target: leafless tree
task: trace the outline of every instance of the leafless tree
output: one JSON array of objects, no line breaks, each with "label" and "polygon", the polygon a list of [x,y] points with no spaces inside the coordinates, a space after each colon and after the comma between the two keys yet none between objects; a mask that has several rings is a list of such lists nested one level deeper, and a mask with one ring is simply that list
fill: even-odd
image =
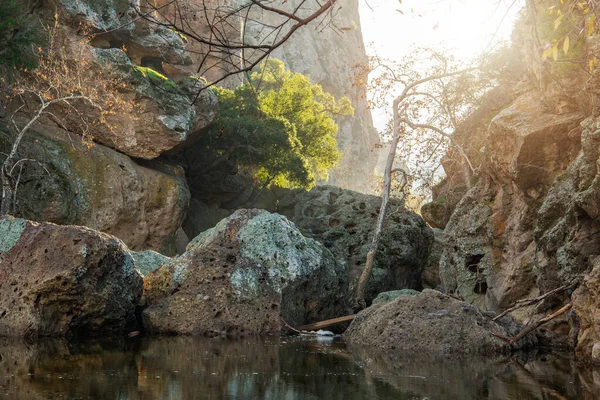
[{"label": "leafless tree", "polygon": [[334,29],[342,33],[343,27],[336,27],[335,17],[340,8],[338,0],[251,0],[148,0],[145,4],[138,9],[138,16],[152,23],[177,31],[189,41],[187,48],[196,58],[195,65],[199,74],[206,76],[212,85],[222,83],[232,76],[249,72],[274,51],[282,46],[297,30],[310,24],[313,29]]},{"label": "leafless tree", "polygon": [[[391,142],[385,168],[380,210],[373,232],[372,242],[366,260],[365,266],[358,282],[355,297],[356,308],[365,308],[364,291],[372,270],[390,198],[390,191],[394,177],[401,177],[401,190],[409,190],[408,182],[416,180],[425,183],[433,179],[441,158],[450,147],[456,149],[461,156],[465,169],[467,183],[475,168],[463,146],[455,141],[452,134],[455,128],[477,103],[476,99],[484,93],[487,85],[478,83],[474,78],[475,68],[461,68],[449,57],[431,50],[422,50],[413,52],[411,57],[398,63],[382,60],[376,57],[372,58],[370,66],[358,74],[358,79],[364,79],[365,72],[380,68],[382,72],[369,82],[375,91],[375,97],[371,99],[371,103],[382,104],[392,97],[391,114],[392,118],[387,137]],[[401,155],[403,168],[395,168],[394,163],[398,153]]]},{"label": "leafless tree", "polygon": [[15,212],[17,192],[24,163],[38,161],[19,157],[19,149],[22,141],[40,119],[46,118],[66,130],[79,134],[88,148],[93,145],[92,126],[101,125],[112,131],[109,121],[115,115],[122,113],[135,116],[135,102],[127,101],[121,94],[120,90],[125,88],[127,84],[119,75],[100,71],[80,54],[67,55],[64,47],[61,43],[60,29],[57,16],[51,25],[44,27],[48,40],[46,47],[35,49],[38,67],[31,71],[25,69],[13,72],[10,76],[10,80],[3,83],[2,88],[8,116],[11,145],[7,154],[0,153],[3,159],[0,169],[2,192],[0,201],[0,215],[11,214]]}]

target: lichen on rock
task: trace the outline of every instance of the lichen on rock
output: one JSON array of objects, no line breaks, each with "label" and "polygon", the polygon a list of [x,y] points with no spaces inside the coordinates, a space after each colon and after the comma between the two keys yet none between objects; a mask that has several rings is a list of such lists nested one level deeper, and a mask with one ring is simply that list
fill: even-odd
[{"label": "lichen on rock", "polygon": [[114,335],[123,335],[128,320],[132,318],[142,292],[142,276],[135,270],[133,260],[126,246],[116,238],[87,228],[74,226],[62,226],[46,223],[40,224],[10,217],[2,217],[0,221],[0,234],[8,233],[0,251],[0,336],[29,337],[45,336]]},{"label": "lichen on rock", "polygon": [[330,252],[314,240],[303,237],[285,217],[259,210],[238,210],[215,227],[204,232],[190,242],[185,253],[145,277],[144,303],[146,307],[143,313],[144,325],[150,332],[166,333],[219,335],[223,334],[240,335],[279,333],[282,327],[281,317],[294,326],[338,316],[346,312],[346,276],[336,263]]}]

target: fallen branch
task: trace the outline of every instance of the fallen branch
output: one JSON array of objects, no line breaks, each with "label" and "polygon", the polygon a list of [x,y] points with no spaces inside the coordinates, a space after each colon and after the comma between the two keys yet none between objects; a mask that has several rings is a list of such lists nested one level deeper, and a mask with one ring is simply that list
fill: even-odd
[{"label": "fallen branch", "polygon": [[572,302],[570,302],[558,310],[541,319],[535,323],[525,328],[515,336],[511,338],[492,332],[492,335],[502,339],[508,341],[509,344],[513,344],[517,342],[525,336],[533,331],[542,325],[559,316],[563,314],[567,311],[572,308]]},{"label": "fallen branch", "polygon": [[492,321],[496,321],[507,314],[517,309],[529,306],[537,303],[551,296],[562,292],[570,289],[578,285],[579,281],[575,280],[570,283],[550,291],[544,294],[537,297],[531,299],[527,299],[519,300],[511,307],[492,319]]},{"label": "fallen branch", "polygon": [[355,319],[356,315],[354,314],[352,315],[344,316],[336,318],[318,322],[300,327],[300,329],[305,330],[316,330],[320,329],[341,323],[351,321]]}]

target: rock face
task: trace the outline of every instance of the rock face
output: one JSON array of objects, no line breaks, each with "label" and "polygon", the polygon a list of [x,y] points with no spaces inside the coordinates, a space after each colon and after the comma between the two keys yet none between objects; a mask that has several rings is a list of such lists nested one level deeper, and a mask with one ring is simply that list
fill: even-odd
[{"label": "rock face", "polygon": [[[293,221],[304,234],[319,241],[332,251],[339,263],[345,266],[350,280],[350,290],[352,291],[363,268],[372,237],[372,230],[376,221],[381,203],[381,198],[331,186],[319,186],[308,192],[299,190],[293,191],[281,198],[278,204],[278,211]],[[433,232],[418,215],[404,208],[403,204],[392,201],[388,212],[389,216],[385,223],[372,274],[366,289],[366,300],[371,301],[378,293],[402,288],[421,289],[421,274],[426,263],[433,240]]]},{"label": "rock face", "polygon": [[[346,30],[341,34],[333,29],[316,29],[312,26],[304,27],[298,31],[279,49],[274,52],[273,56],[282,60],[290,70],[301,73],[309,77],[313,83],[321,84],[324,89],[337,97],[348,96],[355,110],[354,116],[338,119],[339,130],[338,135],[338,147],[342,153],[342,157],[337,168],[330,173],[329,184],[363,192],[371,192],[370,184],[378,157],[379,136],[373,125],[371,113],[364,98],[366,90],[364,86],[357,83],[355,65],[367,65],[366,51],[363,41],[358,8],[359,0],[348,0],[336,12],[334,24],[345,27],[352,26],[351,30]],[[247,31],[246,38],[252,42],[260,39],[261,31],[251,29]],[[302,0],[290,0],[285,6],[293,9],[304,3]],[[317,6],[317,2],[311,2],[310,6],[304,6],[308,11]],[[272,22],[267,19],[260,22]]]},{"label": "rock face", "polygon": [[[176,32],[136,16],[135,3],[124,0],[85,2],[70,0],[57,0],[54,5],[44,5],[50,9],[55,6],[63,24],[64,42],[68,44],[67,56],[73,57],[74,62],[88,61],[100,73],[110,72],[123,78],[129,84],[119,90],[123,101],[135,105],[129,110],[113,115],[104,115],[105,122],[91,125],[88,132],[97,141],[135,158],[152,159],[167,151],[191,141],[205,127],[215,119],[217,110],[217,100],[211,90],[204,90],[198,95],[199,91],[205,84],[201,78],[187,74],[176,78],[167,74],[164,67],[168,65],[172,67],[190,65],[192,61],[185,48],[186,40]],[[83,25],[96,34],[89,42],[77,35]],[[98,114],[96,108],[81,103],[77,108],[82,113],[88,115]],[[82,124],[76,117],[68,117],[66,126]]]},{"label": "rock face", "polygon": [[[433,290],[425,289],[421,294],[410,296],[401,296],[390,302],[374,305],[361,312],[352,323],[344,335],[350,344],[368,345],[385,352],[410,355],[451,357],[472,356],[490,356],[509,353],[511,349],[507,342],[494,336],[493,333],[510,337],[519,332],[518,326],[504,316],[497,324],[475,307]],[[536,343],[536,339],[527,337],[518,343],[521,348],[527,347]]]},{"label": "rock face", "polygon": [[[379,137],[373,126],[371,114],[364,99],[365,86],[356,81],[354,65],[368,63],[361,31],[357,0],[344,1],[343,6],[299,29],[279,48],[270,55],[282,60],[291,71],[301,73],[309,77],[312,83],[320,84],[325,90],[337,97],[348,96],[355,110],[354,116],[339,118],[338,147],[343,153],[339,166],[330,174],[330,184],[361,191],[371,191],[370,185],[378,154]],[[244,22],[240,19],[220,28],[220,32],[230,40],[240,42],[242,35],[248,44],[265,44],[280,36],[269,28],[277,26],[283,22],[281,15],[253,6],[248,18]],[[200,8],[194,0],[180,0],[177,9],[189,23],[190,30],[206,35],[210,33],[204,18],[196,16],[202,7],[211,21],[218,9],[222,13],[231,12],[238,7],[250,3],[245,0],[208,0]],[[290,0],[276,4],[276,8],[292,12],[297,9],[299,16],[304,17],[314,12],[321,5],[314,1]],[[220,62],[219,68],[209,67],[205,74],[212,82],[221,77],[221,71],[231,69],[230,65]],[[224,53],[211,55],[203,67],[212,66],[221,57],[235,63],[239,62],[238,56]],[[335,26],[352,28],[342,31],[324,26],[333,14]],[[200,53],[206,52],[206,47],[191,40],[190,48]],[[231,80],[228,85],[238,83],[240,78]],[[166,14],[176,14],[172,19],[179,17],[172,9]],[[245,57],[253,57],[247,51]],[[160,0],[161,4],[168,3]]]},{"label": "rock face", "polygon": [[[441,281],[444,288],[461,296],[469,302],[490,310],[500,311],[511,307],[516,301],[537,296],[575,280],[581,282],[575,293],[561,293],[535,305],[514,311],[511,315],[520,322],[528,323],[547,315],[572,300],[572,311],[550,322],[546,328],[568,339],[575,348],[579,361],[597,361],[600,347],[597,282],[598,233],[600,229],[600,171],[598,165],[600,140],[598,135],[600,123],[590,102],[597,101],[597,72],[591,77],[583,77],[580,68],[564,68],[554,64],[542,69],[537,68],[540,57],[532,57],[532,38],[527,37],[516,42],[528,56],[522,58],[529,73],[526,80],[514,85],[517,98],[494,115],[488,129],[478,131],[471,140],[484,144],[478,154],[480,162],[478,175],[462,180],[448,180],[442,191],[465,191],[458,204],[451,204],[437,215],[451,215],[445,226],[446,241],[439,263]],[[586,52],[598,47],[598,39],[589,37]],[[447,171],[450,178],[460,166],[455,165]],[[528,29],[520,29],[518,35],[528,35]],[[581,96],[589,91],[590,97]]]},{"label": "rock face", "polygon": [[175,254],[175,234],[184,219],[189,198],[189,191],[181,170],[159,162],[137,163],[124,155],[98,144],[89,149],[82,145],[77,137],[50,125],[38,126],[24,138],[21,148],[21,157],[41,161],[45,164],[32,163],[23,169],[23,175],[18,190],[18,215],[28,219],[65,224],[82,225],[117,236],[134,250],[152,249],[167,254]]},{"label": "rock face", "polygon": [[128,316],[132,316],[142,292],[142,278],[135,269],[133,259],[124,244],[114,237],[81,227],[40,224],[10,217],[3,217],[0,222],[0,336],[34,337],[39,336],[106,335],[123,334]]},{"label": "rock face", "polygon": [[331,253],[316,241],[303,237],[293,224],[281,216],[258,210],[239,210],[216,226],[197,237],[189,244],[186,252],[145,277],[143,321],[145,328],[154,333],[201,334],[212,335],[226,334],[235,335],[270,334],[279,333],[282,327],[281,318],[296,326],[344,314],[347,282],[344,272],[337,265]]}]

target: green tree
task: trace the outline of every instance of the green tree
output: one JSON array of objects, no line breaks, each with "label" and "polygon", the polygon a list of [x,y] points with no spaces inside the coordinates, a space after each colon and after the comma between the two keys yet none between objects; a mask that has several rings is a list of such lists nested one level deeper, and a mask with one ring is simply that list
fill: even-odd
[{"label": "green tree", "polygon": [[347,98],[336,100],[331,94],[325,93],[320,85],[312,84],[305,76],[287,71],[281,61],[273,59],[261,64],[257,71],[251,74],[249,82],[233,90],[214,88],[220,103],[220,112],[217,120],[202,139],[203,145],[214,156],[203,169],[207,171],[216,168],[223,162],[228,161],[248,170],[263,187],[272,183],[284,187],[312,187],[318,179],[326,179],[329,170],[336,165],[340,157],[336,142],[337,125],[333,119],[334,115],[351,115],[353,111]]}]

